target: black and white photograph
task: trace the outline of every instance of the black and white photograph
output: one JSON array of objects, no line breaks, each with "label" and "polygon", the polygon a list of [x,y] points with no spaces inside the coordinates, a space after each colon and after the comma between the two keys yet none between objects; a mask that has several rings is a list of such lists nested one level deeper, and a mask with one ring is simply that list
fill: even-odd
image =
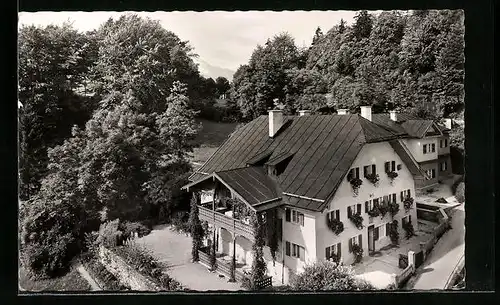
[{"label": "black and white photograph", "polygon": [[18,294],[162,292],[313,292],[465,290],[465,239],[465,12],[461,9],[423,10],[198,11],[62,11],[18,12],[18,207]]}]

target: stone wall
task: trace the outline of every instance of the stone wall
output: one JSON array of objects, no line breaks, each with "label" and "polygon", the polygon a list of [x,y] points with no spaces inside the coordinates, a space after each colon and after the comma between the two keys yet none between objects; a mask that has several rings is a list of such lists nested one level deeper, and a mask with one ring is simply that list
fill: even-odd
[{"label": "stone wall", "polygon": [[99,253],[99,257],[101,262],[107,270],[113,274],[121,283],[131,288],[131,290],[142,291],[159,291],[160,287],[151,280],[139,273],[134,268],[129,265],[120,257],[108,249],[101,247]]}]

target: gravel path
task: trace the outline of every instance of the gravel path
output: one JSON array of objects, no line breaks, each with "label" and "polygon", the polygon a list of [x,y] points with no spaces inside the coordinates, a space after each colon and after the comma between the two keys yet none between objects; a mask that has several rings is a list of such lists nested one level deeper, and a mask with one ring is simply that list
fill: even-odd
[{"label": "gravel path", "polygon": [[92,289],[92,291],[97,291],[102,290],[92,277],[83,266],[82,264],[78,264],[76,267],[77,270],[84,279],[88,282]]}]

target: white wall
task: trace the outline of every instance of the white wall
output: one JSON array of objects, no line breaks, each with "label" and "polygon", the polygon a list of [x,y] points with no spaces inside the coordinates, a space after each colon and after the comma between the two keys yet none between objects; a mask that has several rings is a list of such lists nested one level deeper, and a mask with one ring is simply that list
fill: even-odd
[{"label": "white wall", "polygon": [[[396,193],[398,203],[400,203],[400,212],[394,217],[401,223],[400,218],[405,215],[404,207],[400,199],[400,191],[410,189],[413,198],[415,193],[413,177],[397,154],[387,142],[366,144],[361,150],[356,159],[351,167],[360,167],[360,178],[363,182],[359,189],[358,195],[354,196],[351,185],[345,177],[324,213],[319,213],[316,223],[316,242],[317,256],[318,260],[325,259],[325,248],[341,241],[342,261],[346,264],[352,263],[354,256],[349,252],[348,245],[349,238],[362,234],[362,239],[364,255],[368,255],[368,238],[367,227],[370,225],[369,220],[369,215],[365,213],[364,203],[365,201],[391,194]],[[327,226],[326,220],[327,212],[331,211],[340,209],[340,219],[344,225],[344,231],[338,236],[333,233]],[[359,231],[348,218],[347,207],[356,204],[361,204],[364,228]],[[372,164],[376,164],[378,174],[380,179],[378,187],[375,186],[363,177],[363,166]],[[402,164],[401,170],[397,171],[398,175],[391,185],[390,181],[385,172],[384,163],[387,161],[395,161],[396,165]],[[373,224],[378,225],[391,221],[390,212],[382,220],[380,216],[373,219]],[[409,213],[413,213],[412,219],[416,226],[416,212],[415,208]],[[381,241],[375,246],[380,247],[388,243],[387,239]]]},{"label": "white wall", "polygon": [[[438,155],[439,145],[438,138],[434,137],[433,138],[415,139],[404,139],[402,140],[414,157],[417,162],[422,162],[437,159]],[[434,142],[436,149],[434,153],[423,154],[423,144],[430,144]],[[428,151],[429,153],[429,146]]]},{"label": "white wall", "polygon": [[293,207],[289,207],[304,214],[304,226],[290,222],[286,222],[285,219],[284,211],[281,211],[280,216],[283,220],[283,247],[285,247],[285,241],[296,244],[305,248],[305,257],[304,262],[297,258],[285,255],[285,266],[291,269],[292,272],[301,272],[306,263],[312,263],[316,261],[316,218],[320,213]]}]

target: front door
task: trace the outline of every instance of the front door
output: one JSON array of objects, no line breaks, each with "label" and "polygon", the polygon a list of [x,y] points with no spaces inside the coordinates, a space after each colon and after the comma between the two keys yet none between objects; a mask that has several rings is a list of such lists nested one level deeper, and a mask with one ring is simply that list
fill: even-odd
[{"label": "front door", "polygon": [[368,227],[368,247],[369,253],[371,253],[375,250],[374,231],[374,226],[372,225]]}]

